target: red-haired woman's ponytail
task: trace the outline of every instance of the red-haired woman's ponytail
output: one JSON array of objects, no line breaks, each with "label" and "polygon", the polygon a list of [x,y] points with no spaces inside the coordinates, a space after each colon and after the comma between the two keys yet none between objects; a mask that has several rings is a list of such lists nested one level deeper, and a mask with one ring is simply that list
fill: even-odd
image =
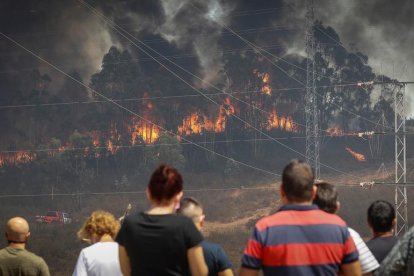
[{"label": "red-haired woman's ponytail", "polygon": [[149,182],[148,187],[151,196],[154,200],[159,201],[169,200],[182,191],[183,187],[183,182],[181,174],[174,168],[164,164],[162,164],[154,171]]}]

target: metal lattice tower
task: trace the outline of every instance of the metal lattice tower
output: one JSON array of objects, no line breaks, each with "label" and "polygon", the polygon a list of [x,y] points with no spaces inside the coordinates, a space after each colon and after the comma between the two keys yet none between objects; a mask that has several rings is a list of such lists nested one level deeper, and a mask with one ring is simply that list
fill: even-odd
[{"label": "metal lattice tower", "polygon": [[395,108],[394,106],[395,112],[395,181],[396,185],[395,190],[395,205],[397,222],[395,228],[395,236],[408,231],[407,206],[406,177],[406,130],[405,99],[405,89],[406,85],[402,84],[399,90],[395,92],[394,98]]},{"label": "metal lattice tower", "polygon": [[316,94],[315,63],[315,45],[314,30],[313,26],[314,22],[314,5],[313,0],[306,0],[306,20],[307,24],[306,35],[306,42],[307,64],[305,107],[306,125],[306,162],[314,168],[315,175],[315,179],[319,179],[320,175],[319,146],[319,136],[318,113],[317,98]]}]

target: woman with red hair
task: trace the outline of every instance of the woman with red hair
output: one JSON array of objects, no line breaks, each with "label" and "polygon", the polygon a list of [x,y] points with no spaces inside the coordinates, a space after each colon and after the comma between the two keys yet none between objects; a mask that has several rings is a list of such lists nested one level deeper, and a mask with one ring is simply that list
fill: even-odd
[{"label": "woman with red hair", "polygon": [[190,271],[192,275],[207,275],[208,271],[204,259],[201,244],[203,238],[190,219],[175,214],[176,207],[183,195],[182,177],[177,170],[167,165],[161,165],[153,172],[147,188],[147,196],[151,206],[150,210],[127,216],[115,240],[119,243],[119,257],[122,271],[125,276],[134,275],[184,275]]}]

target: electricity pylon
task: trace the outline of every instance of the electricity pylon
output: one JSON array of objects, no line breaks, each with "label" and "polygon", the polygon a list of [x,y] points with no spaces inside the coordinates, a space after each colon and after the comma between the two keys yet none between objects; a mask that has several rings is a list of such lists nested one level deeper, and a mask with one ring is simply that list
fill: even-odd
[{"label": "electricity pylon", "polygon": [[314,9],[313,0],[306,0],[306,20],[307,24],[306,35],[307,70],[306,81],[305,111],[306,123],[306,162],[314,168],[315,180],[320,178],[319,142],[318,106],[317,103],[315,71],[316,68],[315,63],[315,51],[314,22]]},{"label": "electricity pylon", "polygon": [[395,228],[395,235],[406,232],[408,228],[407,194],[406,187],[406,135],[405,92],[406,83],[402,83],[399,90],[395,92],[394,97],[395,123],[395,181],[396,185],[395,190],[395,205],[397,221]]}]

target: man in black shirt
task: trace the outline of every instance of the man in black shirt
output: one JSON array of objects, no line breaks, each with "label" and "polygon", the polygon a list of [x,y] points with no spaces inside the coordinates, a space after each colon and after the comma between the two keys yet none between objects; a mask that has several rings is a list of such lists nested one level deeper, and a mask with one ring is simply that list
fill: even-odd
[{"label": "man in black shirt", "polygon": [[367,213],[368,219],[368,223],[374,235],[372,239],[367,242],[367,245],[379,263],[386,257],[396,243],[397,243],[398,239],[393,233],[393,229],[396,222],[396,218],[395,211],[391,203],[381,200],[377,200],[370,205]]},{"label": "man in black shirt", "polygon": [[[209,276],[233,276],[233,273],[231,269],[232,264],[226,255],[223,249],[220,245],[206,241],[205,240],[201,243],[203,250],[204,258],[209,270]],[[177,211],[180,214],[192,219],[196,227],[201,231],[203,226],[205,217],[202,206],[195,198],[189,197],[181,200],[180,207]]]}]

